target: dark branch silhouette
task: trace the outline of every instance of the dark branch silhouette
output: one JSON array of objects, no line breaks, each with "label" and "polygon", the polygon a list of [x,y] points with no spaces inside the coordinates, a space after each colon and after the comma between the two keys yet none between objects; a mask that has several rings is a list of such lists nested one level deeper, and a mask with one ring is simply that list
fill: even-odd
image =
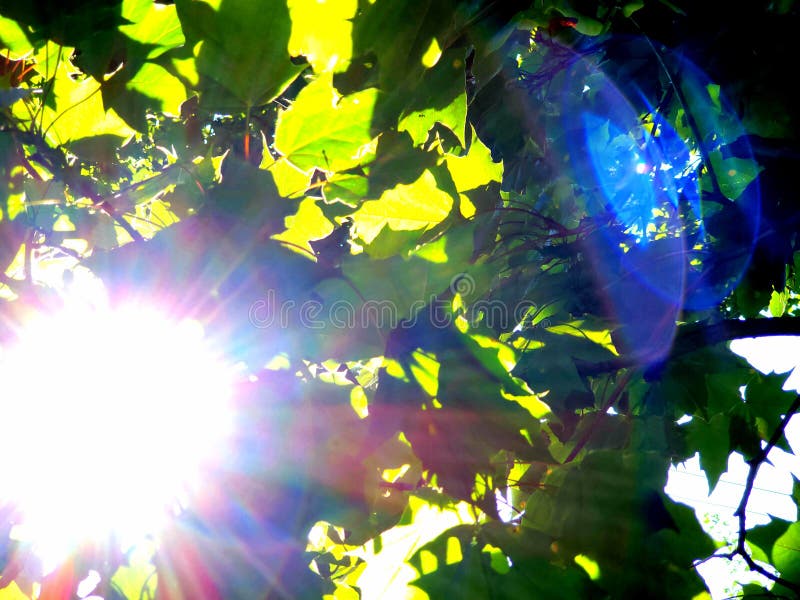
[{"label": "dark branch silhouette", "polygon": [[[762,318],[743,320],[730,319],[714,323],[695,323],[679,326],[675,341],[669,355],[657,362],[663,363],[708,346],[743,338],[778,336],[800,336],[800,317],[781,317],[779,318]],[[625,355],[604,361],[594,362],[575,359],[577,370],[583,376],[595,376],[613,372],[630,367],[647,367],[649,363],[636,356]]]},{"label": "dark branch silhouette", "polygon": [[800,584],[794,583],[770,572],[755,562],[745,546],[747,533],[746,526],[746,510],[759,468],[767,459],[768,455],[784,434],[786,426],[792,417],[800,408],[800,395],[798,395],[784,416],[779,426],[773,433],[768,442],[757,456],[748,461],[749,470],[742,498],[734,515],[738,518],[739,526],[737,544],[736,548],[731,552],[722,556],[731,560],[737,555],[742,557],[751,570],[760,574],[788,589],[800,595]]}]

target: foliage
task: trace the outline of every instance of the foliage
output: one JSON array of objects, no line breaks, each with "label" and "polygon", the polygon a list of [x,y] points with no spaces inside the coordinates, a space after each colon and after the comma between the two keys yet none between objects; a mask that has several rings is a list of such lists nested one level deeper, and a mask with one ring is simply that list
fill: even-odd
[{"label": "foliage", "polygon": [[[236,445],[207,478],[215,501],[193,497],[162,533],[152,560],[86,547],[41,581],[29,566],[32,549],[9,538],[3,545],[2,597],[29,597],[40,583],[40,598],[71,598],[87,569],[97,570],[105,598],[374,598],[385,594],[437,598],[701,598],[708,592],[694,567],[717,550],[690,510],[663,494],[668,467],[697,454],[713,488],[733,451],[743,453],[752,475],[742,500],[737,555],[775,582],[770,592],[749,584],[746,597],[797,597],[800,587],[797,525],[777,521],[748,533],[744,514],[754,475],[774,445],[789,449],[782,431],[798,403],[777,377],[758,374],[726,347],[732,338],[799,333],[800,222],[793,193],[800,142],[793,82],[782,67],[800,12],[793,0],[732,5],[722,2],[579,2],[215,0],[1,1],[0,6],[0,278],[2,343],[9,343],[27,314],[58,310],[73,282],[91,272],[103,280],[113,299],[152,298],[202,322],[213,339],[254,376],[238,385]],[[314,327],[295,309],[276,323],[274,309],[314,305]]]}]

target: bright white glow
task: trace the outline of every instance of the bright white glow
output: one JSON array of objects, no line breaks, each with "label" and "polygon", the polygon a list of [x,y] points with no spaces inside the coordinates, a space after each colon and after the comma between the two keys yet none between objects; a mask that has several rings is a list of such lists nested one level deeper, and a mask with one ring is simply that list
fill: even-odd
[{"label": "bright white glow", "polygon": [[94,570],[90,570],[89,574],[79,583],[75,594],[80,598],[84,598],[90,594],[95,589],[102,579],[98,572]]},{"label": "bright white glow", "polygon": [[199,323],[188,321],[177,323],[151,309],[135,306],[119,309],[91,308],[84,303],[28,324],[20,334],[19,344],[0,350],[0,421],[4,425],[0,443],[0,503],[12,502],[22,514],[16,534],[33,543],[46,564],[56,562],[81,541],[115,535],[121,541],[135,542],[147,533],[156,531],[188,486],[195,486],[205,461],[220,449],[233,424],[228,408],[232,374],[209,348]]},{"label": "bright white glow", "polygon": [[[764,373],[784,373],[792,370],[800,366],[800,337],[794,336],[773,336],[775,337],[749,338],[731,341],[731,350],[744,357],[757,369]],[[800,368],[785,382],[784,389],[793,389],[800,388]]]}]

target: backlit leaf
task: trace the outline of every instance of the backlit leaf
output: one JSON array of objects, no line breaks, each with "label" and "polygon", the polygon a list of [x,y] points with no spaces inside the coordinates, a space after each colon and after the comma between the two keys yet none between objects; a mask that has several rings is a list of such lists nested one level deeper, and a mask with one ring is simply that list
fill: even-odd
[{"label": "backlit leaf", "polygon": [[772,559],[776,569],[778,569],[782,576],[790,581],[797,581],[800,576],[800,533],[800,523],[793,523],[786,530],[775,542],[772,551]]},{"label": "backlit leaf", "polygon": [[[317,74],[338,69],[350,60],[352,49],[352,19],[356,12],[357,0],[288,0],[288,5],[292,21],[292,31],[288,47],[293,56],[305,56]],[[324,27],[319,26],[324,22]]]},{"label": "backlit leaf", "polygon": [[62,61],[58,67],[53,92],[55,101],[54,108],[45,108],[43,118],[44,130],[60,143],[64,144],[82,138],[100,135],[115,135],[121,141],[134,132],[112,109],[106,110],[103,103],[100,84],[94,79],[78,75],[73,77],[67,64]]},{"label": "backlit leaf", "polygon": [[128,25],[122,25],[119,29],[130,38],[148,46],[153,46],[146,55],[148,59],[156,58],[170,49],[182,46],[185,41],[180,21],[174,4],[169,5],[150,2],[146,0],[124,0],[122,7],[122,16],[132,23]]},{"label": "backlit leaf", "polygon": [[459,192],[465,192],[487,184],[493,181],[500,181],[502,177],[503,165],[493,161],[489,150],[479,139],[475,138],[468,154],[464,157],[446,156],[446,163],[452,177]]},{"label": "backlit leaf", "polygon": [[[300,73],[301,67],[292,63],[288,51],[291,22],[285,0],[270,0],[266,2],[254,3],[247,0],[177,0],[176,7],[188,43],[194,47],[196,52],[197,70],[201,78],[200,84],[201,100],[209,107],[223,110],[236,108],[245,109],[263,104],[275,98]],[[231,106],[230,102],[236,102],[238,106]]]},{"label": "backlit leaf", "polygon": [[[152,108],[173,115],[180,115],[180,104],[186,100],[187,96],[185,87],[178,79],[161,66],[151,63],[146,63],[126,85],[128,89],[135,91],[151,101],[147,103]],[[137,110],[141,111],[143,107],[135,106],[129,106],[124,109],[117,103],[119,111],[125,113]],[[120,103],[135,101],[134,96],[130,94],[121,98]]]},{"label": "backlit leaf", "polygon": [[328,171],[338,172],[358,164],[361,159],[359,152],[371,140],[370,123],[376,96],[376,90],[367,90],[341,98],[332,87],[331,75],[324,75],[317,78],[302,90],[289,109],[280,115],[276,128],[275,141],[276,149],[298,168],[308,172],[315,167]]},{"label": "backlit leaf", "polygon": [[[440,56],[434,66],[426,71],[422,79],[414,88],[413,92],[406,98],[398,129],[408,131],[417,145],[426,141],[430,130],[437,121],[453,131],[459,140],[463,140],[467,108],[467,102],[464,84],[465,53],[463,48],[456,48],[447,51]],[[397,91],[402,95],[406,96],[405,91]]]},{"label": "backlit leaf", "polygon": [[383,193],[380,199],[365,202],[353,215],[356,231],[359,237],[368,243],[375,239],[384,227],[399,231],[412,231],[429,229],[444,220],[450,213],[453,203],[452,197],[440,189],[431,171],[426,171],[415,182],[407,185],[401,184]]}]

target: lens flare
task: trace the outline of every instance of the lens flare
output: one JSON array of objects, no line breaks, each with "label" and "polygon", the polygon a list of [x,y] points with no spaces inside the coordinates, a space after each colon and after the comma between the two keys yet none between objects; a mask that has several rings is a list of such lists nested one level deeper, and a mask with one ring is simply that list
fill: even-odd
[{"label": "lens flare", "polygon": [[[620,322],[620,344],[652,360],[668,351],[681,310],[701,310],[718,304],[735,288],[747,268],[759,230],[760,204],[757,178],[758,168],[746,142],[746,133],[719,88],[683,56],[644,43],[637,47],[653,49],[651,55],[642,57],[660,70],[666,81],[664,96],[652,104],[631,80],[614,81],[604,73],[602,60],[592,55],[576,55],[558,79],[557,91],[550,91],[560,104],[558,128],[565,133],[553,142],[564,154],[564,163],[583,188],[589,214],[601,215],[600,225],[612,221],[620,227],[604,227],[584,243],[584,252],[610,315]],[[736,247],[749,246],[750,251],[731,256],[729,237],[734,234]],[[618,40],[619,47],[632,41]]]},{"label": "lens flare", "polygon": [[35,319],[19,331],[17,341],[0,352],[0,380],[3,386],[0,415],[4,430],[0,442],[1,505],[12,505],[20,517],[15,535],[33,544],[45,564],[57,562],[81,542],[113,537],[133,543],[157,530],[186,490],[198,484],[205,462],[221,449],[234,422],[228,408],[234,374],[210,348],[198,322],[169,320],[156,310],[138,305],[99,308],[77,303],[60,312]]}]

